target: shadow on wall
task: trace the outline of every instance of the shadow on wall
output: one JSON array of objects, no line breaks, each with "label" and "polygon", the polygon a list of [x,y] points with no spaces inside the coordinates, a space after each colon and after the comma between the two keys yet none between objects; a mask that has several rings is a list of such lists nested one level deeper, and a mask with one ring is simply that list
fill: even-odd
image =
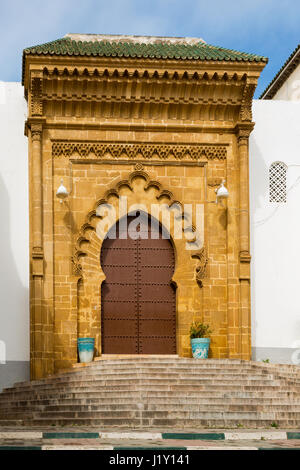
[{"label": "shadow on wall", "polygon": [[[250,206],[250,232],[251,236],[250,251],[253,259],[255,252],[255,239],[254,234],[255,222],[258,216],[259,210],[262,206],[261,202],[265,200],[266,193],[268,190],[268,168],[264,160],[255,138],[255,131],[250,138]],[[256,305],[256,300],[255,279],[256,275],[254,258],[251,264],[251,279],[253,279],[251,293],[251,305],[252,327],[252,344],[255,344],[255,334],[257,318]]]},{"label": "shadow on wall", "polygon": [[[18,271],[11,248],[10,215],[10,204],[8,191],[0,173],[0,187],[1,221],[0,235],[1,251],[0,276],[1,281],[0,286],[0,296],[1,300],[0,315],[0,341],[4,342],[1,347],[6,349],[5,363],[0,360],[0,391],[18,381],[29,380],[30,374],[29,369],[29,361],[22,360],[22,351],[26,350],[29,334],[28,328],[29,322],[29,315],[28,288],[24,286],[20,279]],[[22,232],[22,226],[18,229]]]}]

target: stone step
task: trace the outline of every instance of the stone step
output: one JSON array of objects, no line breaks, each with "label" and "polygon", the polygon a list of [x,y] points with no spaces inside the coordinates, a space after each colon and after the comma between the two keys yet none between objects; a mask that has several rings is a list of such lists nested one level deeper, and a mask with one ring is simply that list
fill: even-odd
[{"label": "stone step", "polygon": [[[256,367],[254,367],[250,364],[241,365],[237,364],[204,363],[190,362],[192,363],[175,363],[161,362],[153,363],[149,362],[127,363],[124,361],[118,363],[104,364],[93,363],[87,364],[83,367],[79,364],[71,369],[62,371],[55,375],[59,375],[83,374],[95,370],[107,371],[112,370],[118,371],[125,370],[133,370],[141,368],[154,369],[185,370],[205,370],[234,371],[253,371],[255,370],[260,373],[264,373],[264,371],[271,373],[277,372],[277,369],[271,369]],[[285,373],[295,373],[292,371],[288,371]]]},{"label": "stone step", "polygon": [[164,369],[160,371],[156,369],[152,369],[140,368],[142,369],[117,371],[112,370],[106,371],[94,370],[88,373],[82,374],[74,374],[57,376],[53,376],[46,379],[29,382],[21,382],[14,384],[13,388],[20,388],[36,386],[40,386],[46,384],[64,382],[68,383],[73,381],[92,380],[95,378],[108,377],[108,378],[136,377],[137,375],[153,377],[180,377],[187,378],[191,376],[194,377],[216,377],[220,379],[224,378],[225,380],[229,380],[234,377],[245,377],[256,378],[257,380],[264,379],[274,379],[274,374],[260,373],[250,373],[246,371],[227,371],[217,370],[213,373],[208,370],[200,370],[172,371]]},{"label": "stone step", "polygon": [[[241,393],[245,396],[245,392],[253,392],[253,396],[258,397],[272,394],[273,397],[280,396],[284,396],[282,392],[286,392],[287,397],[293,390],[290,388],[269,387],[261,386],[228,386],[218,386],[214,385],[204,386],[194,386],[190,387],[187,385],[168,385],[157,387],[152,384],[141,384],[143,385],[129,387],[117,386],[104,388],[108,395],[113,392],[118,392],[123,395],[133,392],[145,393],[148,392],[157,392],[161,393],[169,391],[172,394],[176,396],[193,392],[204,397],[205,392],[211,393],[216,392],[220,392],[220,396],[224,396],[227,391],[227,396],[232,396],[232,392]],[[19,393],[4,395],[0,401],[9,399],[16,401],[23,400],[29,397],[37,399],[47,398],[56,396],[56,393],[52,394],[47,391],[37,393],[33,392],[25,394],[21,392]],[[95,388],[82,387],[78,388],[72,388],[71,391],[77,397],[80,392],[82,396],[90,397],[94,393],[98,396],[103,390],[96,387]],[[57,395],[66,396],[67,392],[66,390],[64,394],[62,389],[57,391]],[[294,391],[294,397],[299,397],[300,395],[298,392]]]},{"label": "stone step", "polygon": [[250,373],[246,371],[231,371],[215,370],[211,371],[207,370],[199,370],[195,369],[191,370],[171,370],[165,369],[161,370],[154,368],[150,369],[144,368],[139,369],[125,370],[113,371],[115,370],[102,371],[97,369],[84,374],[76,374],[57,376],[53,376],[43,381],[35,381],[15,384],[14,387],[22,387],[34,384],[37,385],[42,385],[47,382],[48,383],[66,382],[80,380],[88,380],[97,377],[125,377],[134,376],[165,377],[183,377],[187,378],[191,376],[194,377],[217,377],[226,379],[230,379],[238,377],[248,377],[248,376],[259,379],[264,379],[277,377],[277,375],[273,373],[261,373],[258,371]]},{"label": "stone step", "polygon": [[269,409],[286,409],[291,408],[297,412],[300,405],[300,401],[294,402],[280,402],[262,401],[258,400],[250,402],[246,400],[242,401],[237,401],[217,402],[213,400],[204,402],[199,400],[200,401],[173,402],[169,400],[154,402],[144,401],[137,399],[137,401],[101,403],[103,402],[91,403],[64,403],[60,402],[48,404],[36,404],[32,403],[24,405],[16,403],[7,404],[7,405],[0,408],[0,413],[5,413],[6,411],[15,412],[13,411],[23,412],[36,410],[37,411],[52,410],[56,409],[69,410],[100,409],[115,409],[119,408],[130,409],[168,409],[168,410],[180,408],[184,409],[187,407],[194,406],[198,408],[204,408],[208,410],[219,407],[225,410],[225,409],[234,407],[246,409],[252,409],[253,407],[262,411]]},{"label": "stone step", "polygon": [[201,396],[195,395],[183,397],[181,396],[174,397],[173,395],[169,396],[141,396],[138,394],[131,396],[120,397],[119,394],[113,397],[108,394],[103,397],[92,398],[88,396],[81,398],[57,398],[59,397],[38,400],[38,405],[36,399],[16,401],[9,400],[1,402],[0,409],[4,409],[14,407],[22,408],[28,407],[39,406],[43,407],[48,406],[67,406],[98,405],[113,405],[122,404],[127,405],[135,404],[138,400],[142,400],[150,405],[158,406],[160,404],[168,406],[173,405],[184,406],[185,404],[206,405],[241,405],[257,405],[261,406],[263,404],[268,405],[293,406],[300,405],[300,397],[291,399],[283,397],[279,398],[270,397],[250,398],[231,397],[229,398],[208,394],[206,398]]},{"label": "stone step", "polygon": [[18,427],[22,427],[24,424],[24,420],[18,420],[14,419],[10,420],[2,419],[0,417],[0,428],[9,427],[13,427],[17,426]]},{"label": "stone step", "polygon": [[274,369],[284,370],[291,371],[289,370],[300,372],[300,366],[298,365],[293,364],[273,363],[265,363],[258,361],[249,361],[252,366],[255,367],[261,367],[265,368]]},{"label": "stone step", "polygon": [[[94,382],[93,384],[88,386],[86,383],[82,383],[70,386],[45,387],[41,389],[21,390],[20,391],[4,392],[3,397],[8,396],[12,396],[17,397],[21,395],[36,393],[37,394],[42,394],[52,392],[50,391],[64,392],[73,391],[71,392],[84,391],[90,389],[90,391],[107,389],[112,390],[126,390],[130,391],[135,390],[146,390],[149,386],[149,390],[173,390],[177,389],[189,391],[193,387],[198,390],[213,390],[214,386],[216,389],[233,390],[245,389],[270,390],[275,390],[280,388],[280,384],[272,381],[268,384],[263,384],[260,382],[242,381],[236,382],[232,385],[213,381],[206,383],[199,381],[195,382],[191,381],[167,381],[156,381],[146,382],[138,380],[132,383],[125,382],[123,384],[118,381],[114,383],[106,382],[98,383]],[[295,392],[300,391],[298,387],[294,386],[290,388],[286,387],[282,387],[282,390],[293,389]]]},{"label": "stone step", "polygon": [[213,373],[207,371],[203,372],[194,371],[187,371],[185,374],[181,373],[165,372],[161,373],[143,372],[139,375],[139,371],[135,373],[129,372],[114,373],[112,370],[110,373],[105,373],[97,371],[96,373],[86,375],[66,376],[58,376],[60,377],[53,376],[45,380],[26,382],[17,382],[11,387],[2,389],[3,391],[12,390],[27,389],[35,387],[41,387],[45,385],[67,384],[80,382],[109,379],[117,380],[117,379],[122,378],[126,379],[130,378],[134,379],[140,376],[152,378],[173,378],[184,380],[192,379],[211,378],[219,380],[233,380],[250,377],[249,381],[253,379],[258,380],[280,380],[280,378],[273,374],[250,374],[246,372],[236,373],[229,373],[225,372]]},{"label": "stone step", "polygon": [[[211,428],[238,428],[242,427],[247,428],[264,428],[274,426],[282,428],[292,429],[298,426],[300,416],[290,413],[287,417],[283,412],[280,416],[278,413],[216,413],[199,413],[191,412],[183,415],[154,413],[135,415],[117,414],[104,416],[92,415],[69,417],[59,415],[54,417],[48,416],[35,417],[30,415],[24,417],[22,421],[24,426],[52,426],[64,426],[68,427],[79,426],[96,426],[105,429],[105,427],[111,428],[115,426],[118,428],[122,427],[136,429],[140,427],[158,428],[162,429],[167,428],[202,428],[206,427]],[[10,422],[13,426],[13,421],[20,422],[17,416],[13,419],[9,414],[7,417],[1,417],[0,424]]]},{"label": "stone step", "polygon": [[[73,371],[69,373],[59,374],[50,377],[46,380],[53,378],[61,378],[76,377],[98,374],[106,374],[113,373],[114,375],[131,372],[136,373],[144,372],[151,373],[170,373],[189,374],[200,373],[230,374],[236,375],[239,374],[255,374],[260,376],[269,375],[280,374],[280,372],[275,370],[268,370],[257,368],[247,367],[249,368],[241,368],[237,367],[233,368],[226,368],[218,366],[211,367],[203,366],[204,367],[190,366],[185,367],[166,365],[165,367],[142,364],[142,366],[136,366],[108,367],[92,367],[86,369],[88,370]],[[289,374],[283,374],[286,376],[299,378],[299,374],[291,373]],[[42,382],[46,379],[41,379],[36,382]]]},{"label": "stone step", "polygon": [[130,358],[96,361],[87,365],[78,364],[70,371],[37,381],[19,383],[0,394],[0,424],[7,422],[21,422],[33,425],[58,425],[117,426],[131,428],[142,426],[151,427],[168,426],[172,428],[188,427],[221,426],[237,426],[264,427],[276,423],[289,428],[300,425],[300,389],[298,378],[298,369],[267,367],[269,366],[238,360],[195,360],[191,358],[144,357],[140,358]]},{"label": "stone step", "polygon": [[[76,371],[69,373],[52,376],[52,377],[32,382],[22,382],[14,384],[14,388],[18,388],[26,386],[31,386],[32,384],[39,385],[60,381],[69,381],[70,378],[77,380],[88,378],[89,376],[102,375],[107,369],[107,375],[111,374],[117,376],[119,372],[110,366],[105,369],[90,367],[88,371]],[[170,368],[167,371],[162,367],[157,368],[152,364],[147,368],[143,367],[141,370],[135,364],[132,370],[128,371],[128,364],[120,370],[120,374],[127,373],[138,373],[139,371],[156,372],[159,370],[163,373],[167,372],[172,373],[180,372],[180,375],[185,375],[189,376],[198,374],[207,375],[211,373],[211,368],[205,368],[193,367],[192,369]],[[219,376],[233,374],[241,375],[254,374],[253,369],[252,368],[240,370],[230,371],[219,368],[215,368],[214,370]],[[259,374],[267,376],[272,376],[271,372],[275,371],[270,371],[257,367],[255,370],[256,376]],[[288,378],[293,380],[293,376],[281,377],[284,379]]]},{"label": "stone step", "polygon": [[251,363],[258,364],[254,361],[248,361],[240,359],[235,359],[223,358],[195,359],[191,357],[170,357],[166,356],[154,357],[149,355],[149,357],[142,357],[138,355],[134,355],[133,357],[120,357],[116,359],[112,358],[105,360],[96,357],[93,362],[89,363],[82,364],[78,363],[74,366],[82,367],[80,366],[93,366],[96,364],[105,364],[126,363],[130,364],[147,363],[159,363],[188,364],[197,363],[201,364],[214,365],[214,364],[241,365],[243,364],[248,365],[253,364]]},{"label": "stone step", "polygon": [[[15,392],[24,391],[46,389],[63,387],[80,386],[83,384],[92,386],[105,385],[114,385],[129,382],[136,383],[137,381],[142,382],[146,382],[150,381],[156,384],[162,383],[163,384],[172,383],[195,384],[199,383],[208,384],[225,384],[232,383],[232,378],[213,376],[206,376],[182,378],[179,376],[174,377],[166,376],[162,377],[139,374],[133,375],[131,374],[127,376],[102,376],[97,376],[88,381],[83,378],[79,380],[72,380],[64,382],[46,382],[42,384],[37,384],[33,382],[27,386],[21,387],[5,388],[2,393],[17,391]],[[235,378],[233,382],[236,385],[251,384],[256,385],[260,384],[273,385],[281,385],[281,381],[273,378],[265,378],[246,376],[243,378]]]},{"label": "stone step", "polygon": [[130,403],[111,403],[105,404],[101,403],[93,404],[66,404],[62,403],[50,405],[36,404],[32,404],[24,406],[20,405],[7,406],[6,408],[0,409],[0,413],[11,413],[20,412],[24,413],[43,412],[47,412],[72,411],[78,413],[86,411],[100,412],[105,411],[118,411],[149,410],[167,411],[171,412],[177,410],[190,411],[261,411],[259,412],[272,411],[276,412],[279,411],[300,412],[300,404],[290,403],[282,403],[278,404],[268,403],[247,403],[215,403],[212,401],[208,403],[196,403],[192,402],[178,403],[156,403],[132,402]]},{"label": "stone step", "polygon": [[[98,363],[94,362],[87,364],[76,364],[77,368],[73,365],[72,369],[61,371],[56,375],[80,373],[88,372],[91,370],[129,370],[141,368],[147,368],[174,369],[172,370],[181,369],[191,369],[216,370],[214,369],[223,370],[254,370],[261,371],[268,370],[271,374],[278,369],[270,369],[262,367],[258,367],[254,366],[250,363],[240,364],[223,364],[219,362],[207,362],[205,360],[186,362],[177,361],[175,362],[139,362],[113,361]],[[287,373],[293,373],[297,371],[284,371]]]},{"label": "stone step", "polygon": [[278,419],[300,419],[300,412],[278,412],[271,411],[267,412],[257,411],[196,411],[180,410],[176,411],[160,410],[111,410],[98,412],[96,411],[84,411],[80,412],[72,411],[61,411],[52,412],[48,411],[42,412],[10,413],[9,411],[0,415],[2,419],[19,419],[22,417],[36,419],[50,419],[57,420],[61,418],[71,420],[78,418],[87,419],[98,419],[118,417],[119,418],[126,418],[130,422],[131,419],[139,418],[160,419],[166,418],[179,419],[229,419],[233,420],[252,419],[267,419],[276,421]]},{"label": "stone step", "polygon": [[176,405],[184,406],[192,403],[198,406],[224,405],[263,406],[296,406],[300,404],[300,399],[288,399],[285,397],[274,399],[273,397],[259,398],[243,398],[233,397],[229,398],[219,397],[214,397],[200,398],[196,396],[187,397],[183,399],[180,397],[142,397],[138,396],[119,399],[110,397],[106,399],[102,398],[93,399],[89,397],[85,397],[78,400],[73,398],[65,399],[40,400],[36,406],[37,400],[16,402],[14,401],[8,401],[1,404],[0,411],[10,409],[26,410],[30,407],[62,406],[69,405],[75,406],[90,405],[109,405],[116,406],[119,404],[129,405],[141,402],[150,406],[156,406],[165,405],[169,407]]},{"label": "stone step", "polygon": [[[85,419],[77,418],[72,420],[71,424],[75,430],[77,426],[86,426],[90,428],[97,428],[101,427],[102,430],[116,428],[126,429],[130,428],[135,430],[148,428],[173,429],[181,430],[185,429],[226,429],[241,428],[262,429],[271,428],[274,423],[273,419],[246,419],[237,421],[234,419],[197,419],[193,420],[189,419],[139,419],[132,419],[129,423],[127,419],[119,418],[97,419]],[[64,427],[70,426],[69,420],[63,419],[52,420],[41,418],[43,419],[15,420],[0,420],[0,426],[27,426],[40,428],[50,426],[57,426]],[[298,426],[299,420],[276,419],[276,426],[281,428],[292,429]]]},{"label": "stone step", "polygon": [[114,392],[114,396],[127,396],[133,393],[137,396],[151,397],[160,396],[171,396],[175,397],[179,396],[199,396],[203,397],[208,396],[229,397],[240,397],[245,398],[249,397],[258,398],[265,397],[280,398],[282,397],[299,398],[300,394],[293,392],[289,389],[285,390],[272,387],[261,387],[261,390],[257,387],[220,387],[219,390],[214,386],[202,388],[200,387],[190,387],[192,388],[173,386],[162,389],[158,389],[149,385],[144,387],[141,386],[139,390],[135,389],[133,390],[121,388],[112,388],[105,390],[91,390],[87,388],[83,388],[76,390],[72,388],[72,393],[46,393],[16,394],[3,396],[0,403],[10,401],[19,401],[28,399],[28,398],[36,400],[54,398],[70,398],[74,397],[79,398],[100,397],[110,397]]}]

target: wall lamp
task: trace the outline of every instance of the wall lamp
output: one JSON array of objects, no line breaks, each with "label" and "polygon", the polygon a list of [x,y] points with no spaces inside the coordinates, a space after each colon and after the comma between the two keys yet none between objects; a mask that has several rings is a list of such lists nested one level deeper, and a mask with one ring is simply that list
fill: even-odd
[{"label": "wall lamp", "polygon": [[60,204],[61,203],[72,193],[73,189],[72,163],[73,162],[69,161],[69,184],[70,190],[68,191],[66,187],[65,187],[63,183],[63,179],[61,179],[60,185],[57,190],[56,195],[56,197],[60,200]]},{"label": "wall lamp", "polygon": [[222,199],[226,199],[229,197],[229,193],[227,189],[224,185],[226,181],[224,180],[223,180],[220,186],[215,190],[216,194],[216,201],[214,202],[219,203],[217,202],[224,200]]},{"label": "wall lamp", "polygon": [[229,196],[229,192],[225,186],[224,184],[227,181],[223,180],[218,188],[215,189],[216,196],[216,200],[207,202],[212,203],[218,204],[220,202],[221,206],[223,200],[228,198]]},{"label": "wall lamp", "polygon": [[60,201],[61,204],[69,195],[69,193],[66,188],[63,184],[63,179],[61,179],[61,183],[58,189],[57,188],[56,196]]}]

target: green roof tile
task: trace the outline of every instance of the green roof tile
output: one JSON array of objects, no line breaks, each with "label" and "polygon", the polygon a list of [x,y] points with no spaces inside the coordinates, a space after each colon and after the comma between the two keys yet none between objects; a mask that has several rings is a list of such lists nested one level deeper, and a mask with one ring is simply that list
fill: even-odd
[{"label": "green roof tile", "polygon": [[167,40],[151,43],[117,41],[102,40],[94,41],[84,41],[71,39],[69,36],[43,44],[26,48],[23,52],[23,68],[26,56],[31,55],[88,56],[141,58],[156,59],[193,60],[224,61],[265,62],[269,60],[265,57],[223,48],[207,44],[200,40],[194,44],[184,44],[184,37],[181,44],[180,42],[170,44]]},{"label": "green roof tile", "polygon": [[116,56],[121,57],[133,57],[178,59],[211,60],[227,60],[260,61],[267,62],[267,58],[253,54],[245,53],[214,46],[201,42],[193,45],[187,44],[169,44],[165,42],[145,44],[146,43],[110,42],[106,40],[98,41],[77,41],[67,37],[58,40],[24,49],[24,55],[31,55],[51,54],[60,55],[79,55],[83,56],[90,55],[94,55],[106,57]]}]

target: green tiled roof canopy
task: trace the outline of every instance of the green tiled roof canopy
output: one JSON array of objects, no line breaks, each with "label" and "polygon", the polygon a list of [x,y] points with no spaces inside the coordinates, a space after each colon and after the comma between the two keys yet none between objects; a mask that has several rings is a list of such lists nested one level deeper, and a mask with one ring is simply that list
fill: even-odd
[{"label": "green tiled roof canopy", "polygon": [[258,62],[267,62],[268,58],[258,55],[245,53],[214,46],[207,44],[200,40],[195,44],[184,43],[184,37],[181,42],[175,43],[162,42],[146,43],[140,43],[134,42],[101,40],[97,41],[88,41],[74,40],[69,37],[64,38],[40,45],[27,48],[24,51],[24,55],[59,55],[72,56],[117,57],[133,58],[168,59],[195,60],[231,61]]}]

